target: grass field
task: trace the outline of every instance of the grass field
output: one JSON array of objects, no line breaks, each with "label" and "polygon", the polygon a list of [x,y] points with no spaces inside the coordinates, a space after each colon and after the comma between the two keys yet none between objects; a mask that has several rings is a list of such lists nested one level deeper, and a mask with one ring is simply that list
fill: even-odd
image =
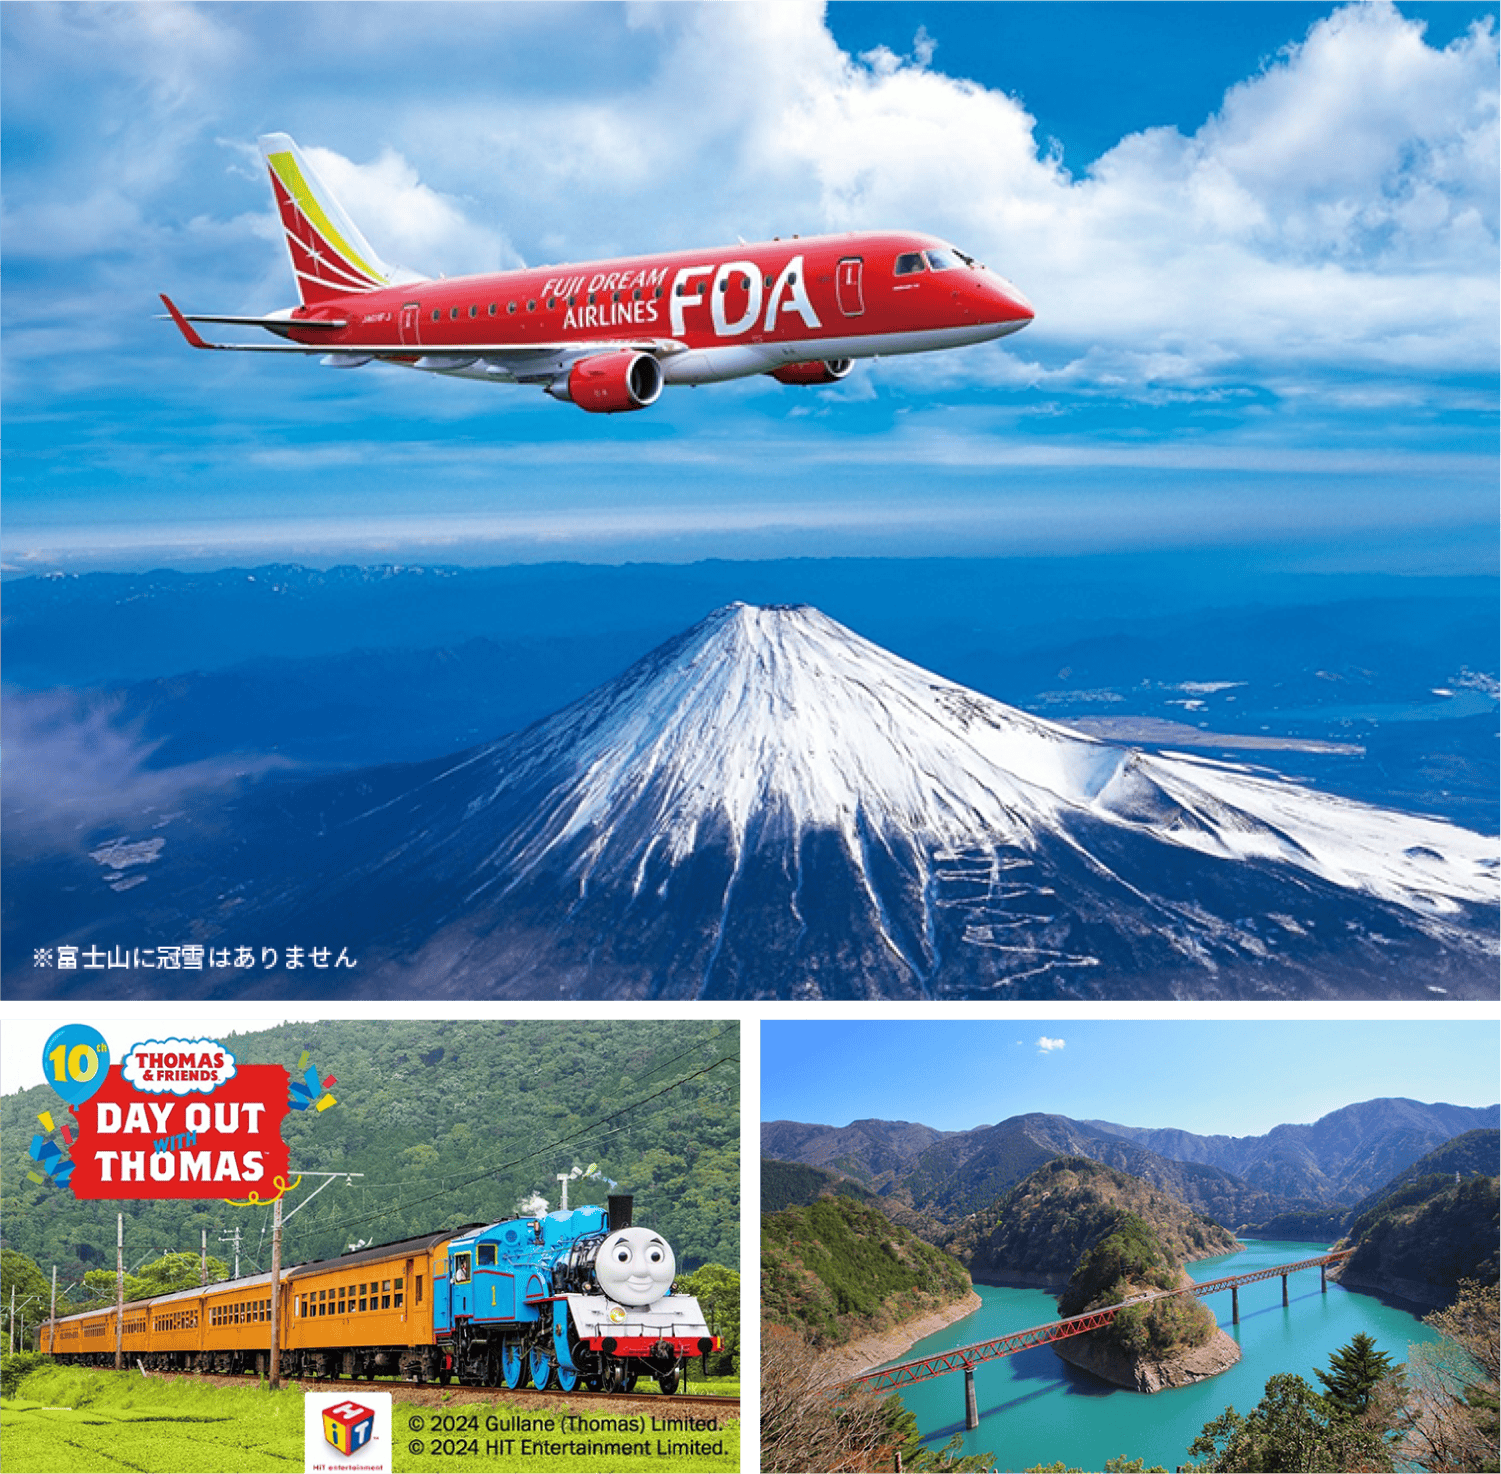
[{"label": "grass field", "polygon": [[[253,1385],[229,1388],[196,1383],[190,1378],[169,1382],[126,1373],[48,1367],[22,1379],[15,1398],[0,1401],[0,1469],[6,1474],[104,1474],[127,1470],[142,1474],[302,1470],[304,1463],[304,1397],[295,1383],[275,1393]],[[401,1402],[401,1383],[375,1383],[375,1390],[392,1390],[395,1471],[516,1471],[641,1474],[734,1470],[741,1466],[738,1421],[716,1432],[688,1434],[651,1430],[574,1431],[563,1426],[561,1414],[528,1414],[552,1425],[518,1432],[500,1426],[516,1411],[499,1402],[458,1404],[449,1409]],[[591,1418],[620,1418],[606,1399],[585,1398],[575,1410]],[[596,1445],[645,1442],[650,1452],[628,1456],[587,1451],[591,1441]],[[712,1451],[675,1454],[658,1450],[687,1441],[708,1445]],[[523,1442],[574,1444],[574,1452],[553,1453],[526,1447]],[[709,1383],[694,1390],[728,1393],[739,1384]],[[446,1411],[463,1427],[442,1424]]]}]

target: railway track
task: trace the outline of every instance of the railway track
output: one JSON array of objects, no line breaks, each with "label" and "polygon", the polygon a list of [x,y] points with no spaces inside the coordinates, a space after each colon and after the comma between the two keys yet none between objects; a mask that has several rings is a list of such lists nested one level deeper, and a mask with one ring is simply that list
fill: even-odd
[{"label": "railway track", "polygon": [[[399,1401],[422,1407],[447,1407],[503,1404],[520,1412],[579,1411],[587,1407],[590,1416],[713,1417],[722,1422],[740,1416],[740,1397],[703,1394],[602,1394],[579,1391],[570,1393],[462,1385],[421,1384],[385,1378],[286,1378],[284,1385],[298,1384],[306,1390],[343,1387],[392,1392]],[[147,1377],[161,1381],[188,1380],[197,1385],[240,1387],[251,1385],[250,1377],[210,1373],[146,1372]]]}]

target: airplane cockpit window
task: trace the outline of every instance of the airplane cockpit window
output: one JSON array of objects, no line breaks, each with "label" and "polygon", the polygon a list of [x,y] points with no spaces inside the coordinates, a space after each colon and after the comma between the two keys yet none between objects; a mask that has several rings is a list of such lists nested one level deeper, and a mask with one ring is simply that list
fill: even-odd
[{"label": "airplane cockpit window", "polygon": [[899,276],[918,273],[927,269],[922,253],[918,252],[902,253],[897,257],[894,266],[894,275]]},{"label": "airplane cockpit window", "polygon": [[945,249],[931,249],[926,252],[928,262],[932,270],[939,271],[956,268],[961,265],[961,259],[956,252]]}]

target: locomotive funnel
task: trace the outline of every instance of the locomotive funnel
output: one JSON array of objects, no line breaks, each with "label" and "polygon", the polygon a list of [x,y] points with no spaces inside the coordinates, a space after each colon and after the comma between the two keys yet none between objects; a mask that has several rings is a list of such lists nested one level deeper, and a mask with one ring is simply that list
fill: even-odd
[{"label": "locomotive funnel", "polygon": [[608,1200],[608,1218],[610,1231],[615,1232],[631,1226],[633,1217],[633,1195],[609,1195]]}]

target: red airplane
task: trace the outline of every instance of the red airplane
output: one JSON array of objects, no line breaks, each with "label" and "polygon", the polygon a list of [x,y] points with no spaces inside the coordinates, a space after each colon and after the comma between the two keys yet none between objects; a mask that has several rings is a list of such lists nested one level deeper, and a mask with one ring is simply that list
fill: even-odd
[{"label": "red airplane", "polygon": [[[182,313],[164,293],[161,300],[191,346],[202,349],[322,355],[330,367],[357,367],[376,360],[454,377],[541,385],[549,395],[604,414],[646,408],[658,399],[665,384],[703,384],[764,373],[794,386],[830,383],[846,377],[855,358],[929,351],[983,342],[1017,331],[1033,319],[1033,308],[1012,284],[933,236],[890,231],[801,238],[455,278],[427,279],[384,265],[287,134],[271,134],[260,140],[302,304],[264,317]],[[191,325],[196,322],[265,328],[288,342],[252,344],[209,342]]]}]

